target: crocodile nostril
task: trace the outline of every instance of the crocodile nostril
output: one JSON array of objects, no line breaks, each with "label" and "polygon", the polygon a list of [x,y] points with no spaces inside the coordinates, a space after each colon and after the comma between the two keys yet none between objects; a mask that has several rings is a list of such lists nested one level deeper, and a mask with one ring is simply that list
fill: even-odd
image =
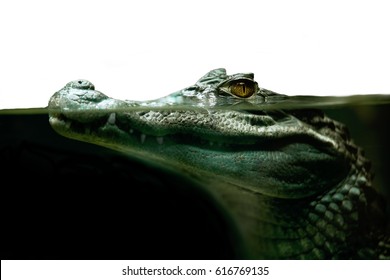
[{"label": "crocodile nostril", "polygon": [[67,86],[68,87],[76,89],[83,89],[90,90],[94,90],[94,85],[90,82],[87,80],[79,79],[68,83]]}]

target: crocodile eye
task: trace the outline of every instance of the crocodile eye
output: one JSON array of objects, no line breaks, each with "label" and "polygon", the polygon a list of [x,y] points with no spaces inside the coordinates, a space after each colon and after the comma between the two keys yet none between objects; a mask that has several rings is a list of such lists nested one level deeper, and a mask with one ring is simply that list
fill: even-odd
[{"label": "crocodile eye", "polygon": [[234,81],[229,87],[229,89],[230,93],[239,97],[246,98],[251,96],[257,91],[257,87],[255,82],[248,80],[237,80],[239,81]]}]

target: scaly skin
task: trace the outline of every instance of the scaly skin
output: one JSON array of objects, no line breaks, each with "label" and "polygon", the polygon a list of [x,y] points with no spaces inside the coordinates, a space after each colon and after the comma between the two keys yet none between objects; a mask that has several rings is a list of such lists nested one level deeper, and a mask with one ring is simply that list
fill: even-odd
[{"label": "scaly skin", "polygon": [[388,242],[383,241],[384,221],[380,219],[383,209],[377,208],[378,196],[372,187],[368,160],[364,158],[362,150],[353,144],[344,125],[330,119],[318,110],[275,110],[272,104],[283,101],[285,96],[259,87],[253,79],[253,74],[238,74],[229,76],[224,69],[217,69],[208,73],[194,85],[160,99],[142,102],[115,100],[97,91],[89,81],[81,80],[71,82],[52,96],[49,102],[50,123],[57,132],[67,137],[108,147],[148,162],[180,171],[201,183],[230,213],[244,241],[246,257],[264,259],[307,259],[386,258]]}]

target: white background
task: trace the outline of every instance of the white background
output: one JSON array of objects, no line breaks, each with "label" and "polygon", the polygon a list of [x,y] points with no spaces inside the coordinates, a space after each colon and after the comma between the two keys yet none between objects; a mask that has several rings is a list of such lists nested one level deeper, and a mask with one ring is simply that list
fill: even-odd
[{"label": "white background", "polygon": [[390,7],[389,1],[352,1],[274,0],[270,1],[250,0],[181,0],[106,1],[70,0],[63,1],[27,0],[0,0],[0,108],[45,107],[50,96],[71,80],[83,78],[92,81],[97,89],[112,97],[123,99],[143,100],[157,98],[191,85],[211,69],[223,67],[231,74],[242,72],[253,72],[260,86],[278,92],[290,95],[337,95],[390,93]]}]

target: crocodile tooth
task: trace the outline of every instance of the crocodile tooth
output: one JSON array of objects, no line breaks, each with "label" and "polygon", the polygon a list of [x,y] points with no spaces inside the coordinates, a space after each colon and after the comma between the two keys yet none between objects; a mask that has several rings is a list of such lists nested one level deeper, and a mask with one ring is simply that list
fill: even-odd
[{"label": "crocodile tooth", "polygon": [[140,139],[142,144],[145,142],[146,136],[145,134],[141,134],[141,138]]},{"label": "crocodile tooth", "polygon": [[65,124],[65,126],[68,130],[71,126],[71,121],[66,121]]},{"label": "crocodile tooth", "polygon": [[108,118],[107,121],[108,124],[114,125],[116,120],[116,115],[115,113],[111,113]]},{"label": "crocodile tooth", "polygon": [[135,131],[133,129],[129,129],[129,133],[131,134]]},{"label": "crocodile tooth", "polygon": [[165,138],[161,137],[156,137],[157,143],[161,145],[162,143],[163,145],[163,139]]}]

